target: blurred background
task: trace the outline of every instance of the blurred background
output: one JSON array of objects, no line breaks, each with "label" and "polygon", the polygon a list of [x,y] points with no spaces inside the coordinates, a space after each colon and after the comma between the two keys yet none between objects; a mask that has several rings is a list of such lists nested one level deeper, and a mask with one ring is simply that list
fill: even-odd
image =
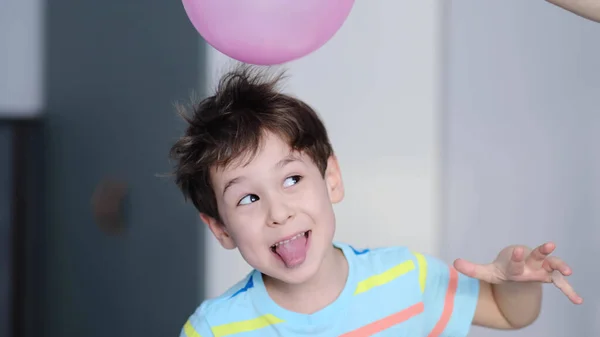
[{"label": "blurred background", "polygon": [[[557,254],[571,263],[575,274],[569,279],[586,301],[577,307],[548,285],[541,316],[531,327],[512,333],[473,328],[469,336],[600,336],[599,242],[600,236],[600,62],[600,25],[575,16],[542,1],[359,0],[345,25],[331,41],[315,53],[287,65],[291,76],[284,89],[313,105],[323,117],[340,160],[347,191],[346,201],[336,206],[338,229],[336,239],[361,247],[401,245],[440,257],[450,263],[458,256],[483,263],[491,261],[499,250],[510,243],[534,246],[549,240],[557,242]],[[177,336],[186,319],[204,298],[217,296],[251,270],[235,252],[221,250],[165,173],[169,173],[168,149],[185,127],[175,114],[174,103],[187,101],[193,91],[205,96],[232,61],[205,44],[188,21],[180,1],[148,0],[0,0],[0,337],[76,337]]]}]

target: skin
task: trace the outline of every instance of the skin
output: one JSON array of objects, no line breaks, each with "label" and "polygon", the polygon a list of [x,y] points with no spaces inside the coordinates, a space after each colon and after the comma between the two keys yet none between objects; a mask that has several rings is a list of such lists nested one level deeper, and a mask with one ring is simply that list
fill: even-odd
[{"label": "skin", "polygon": [[547,0],[548,2],[564,9],[582,17],[596,22],[600,22],[600,0]]},{"label": "skin", "polygon": [[[248,163],[240,162],[212,170],[211,177],[222,222],[204,214],[199,215],[225,249],[238,249],[246,261],[254,268],[262,272],[267,290],[274,301],[284,308],[297,312],[309,314],[318,311],[334,301],[344,288],[348,273],[348,264],[342,253],[332,245],[335,226],[334,204],[343,200],[344,190],[341,173],[337,159],[331,156],[324,176],[307,154],[291,152],[288,144],[278,137],[268,133],[263,136],[263,144],[256,156]],[[571,274],[571,269],[561,260],[550,255],[556,247],[553,243],[547,243],[533,250],[523,246],[511,246],[503,249],[493,263],[482,265],[460,259],[455,261],[454,266],[459,272],[481,280],[481,289],[473,324],[500,329],[512,329],[525,327],[533,322],[539,314],[542,294],[541,283],[553,283],[575,303],[579,304],[583,301],[573,290],[564,277]],[[289,268],[270,250],[271,245],[285,238],[307,230],[311,231],[306,260],[297,267]]]},{"label": "skin", "polygon": [[460,272],[468,276],[479,279],[481,284],[479,300],[473,323],[482,326],[499,329],[516,329],[525,327],[533,323],[540,313],[543,283],[552,283],[567,296],[570,301],[575,304],[582,304],[583,300],[574,290],[564,277],[572,274],[571,268],[559,258],[550,255],[556,248],[555,244],[550,242],[542,245],[532,250],[524,246],[517,245],[507,247],[501,251],[495,261],[489,264],[476,264],[460,259],[454,261],[454,267]]},{"label": "skin", "polygon": [[[289,146],[278,137],[267,133],[263,138],[263,147],[254,159],[246,165],[235,163],[226,168],[215,168],[210,174],[223,224],[202,213],[201,217],[224,248],[229,249],[237,248],[250,265],[263,273],[267,289],[275,301],[284,308],[304,313],[310,313],[326,306],[336,298],[344,287],[348,272],[348,265],[342,253],[332,245],[335,228],[335,217],[332,205],[342,200],[344,195],[344,188],[338,163],[335,157],[330,157],[324,177],[307,154],[290,152]],[[311,231],[307,256],[305,262],[293,269],[287,268],[271,251],[270,246],[284,238],[306,230]],[[311,298],[305,294],[315,294]]]}]

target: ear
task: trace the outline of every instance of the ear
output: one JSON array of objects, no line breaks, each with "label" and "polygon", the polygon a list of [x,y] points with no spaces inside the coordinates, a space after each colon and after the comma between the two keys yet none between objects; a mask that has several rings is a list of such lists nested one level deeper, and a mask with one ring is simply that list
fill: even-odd
[{"label": "ear", "polygon": [[337,158],[334,156],[330,156],[328,160],[327,168],[325,174],[325,178],[328,189],[330,200],[333,204],[340,202],[344,197],[344,187],[341,172]]},{"label": "ear", "polygon": [[224,225],[218,220],[203,213],[200,213],[200,217],[203,222],[207,224],[209,228],[215,237],[224,248],[229,250],[237,248],[237,246],[232,238],[227,231]]}]

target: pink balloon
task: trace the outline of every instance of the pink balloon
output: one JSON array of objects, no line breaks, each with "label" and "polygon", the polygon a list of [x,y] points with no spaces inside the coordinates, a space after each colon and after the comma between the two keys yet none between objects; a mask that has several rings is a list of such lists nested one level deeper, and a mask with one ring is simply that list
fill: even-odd
[{"label": "pink balloon", "polygon": [[331,39],[344,23],[352,8],[355,0],[182,0],[186,12],[195,28],[209,44],[227,56],[246,63],[261,65],[273,65],[288,62],[304,56],[318,49]]}]

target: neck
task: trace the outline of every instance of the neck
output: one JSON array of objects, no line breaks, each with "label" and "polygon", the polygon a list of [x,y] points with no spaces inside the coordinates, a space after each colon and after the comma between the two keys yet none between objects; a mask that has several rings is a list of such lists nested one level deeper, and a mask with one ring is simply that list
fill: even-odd
[{"label": "neck", "polygon": [[330,251],[324,259],[318,271],[311,279],[301,284],[287,284],[263,275],[266,288],[270,296],[277,304],[286,309],[292,311],[305,314],[311,314],[324,308],[336,300],[345,287],[349,270],[348,263],[342,251],[332,245]]}]

